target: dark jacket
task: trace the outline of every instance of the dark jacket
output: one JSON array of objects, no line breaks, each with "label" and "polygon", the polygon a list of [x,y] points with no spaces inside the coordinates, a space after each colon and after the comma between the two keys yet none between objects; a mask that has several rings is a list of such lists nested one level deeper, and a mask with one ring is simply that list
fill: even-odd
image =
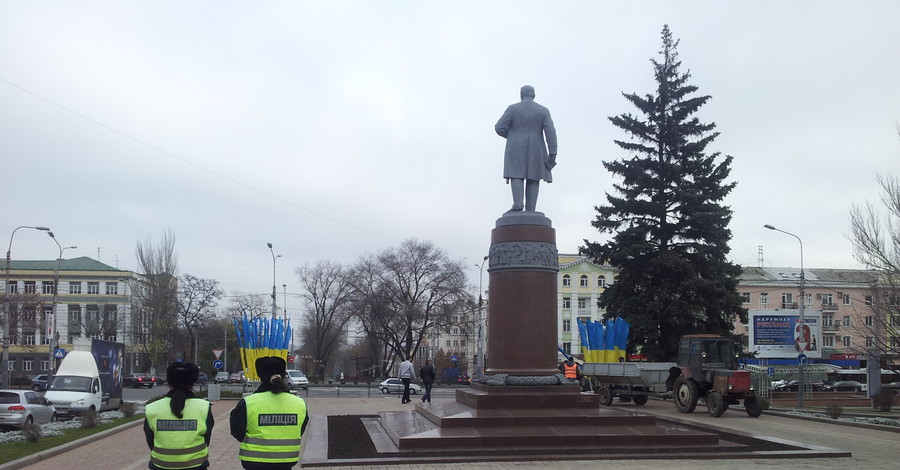
[{"label": "dark jacket", "polygon": [[421,367],[419,371],[419,376],[425,384],[430,384],[434,382],[435,378],[435,370],[433,366],[429,364],[426,364]]}]

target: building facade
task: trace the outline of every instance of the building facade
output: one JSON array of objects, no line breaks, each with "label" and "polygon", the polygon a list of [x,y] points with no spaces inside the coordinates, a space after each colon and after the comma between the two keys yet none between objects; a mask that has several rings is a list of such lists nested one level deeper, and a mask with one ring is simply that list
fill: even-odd
[{"label": "building facade", "polygon": [[9,296],[10,352],[8,367],[11,379],[23,379],[47,372],[51,366],[50,351],[51,338],[55,338],[59,349],[72,352],[74,343],[94,339],[128,343],[126,335],[130,330],[130,322],[133,305],[132,287],[137,279],[134,273],[112,267],[87,257],[66,260],[33,260],[11,261],[4,293]]},{"label": "building facade", "polygon": [[599,295],[610,285],[614,282],[617,271],[609,265],[600,265],[593,262],[588,257],[572,254],[560,254],[558,260],[559,264],[558,283],[558,307],[557,311],[558,327],[558,345],[567,354],[581,354],[581,343],[576,322],[590,320],[597,321],[601,320],[606,311],[599,306],[598,301]]}]

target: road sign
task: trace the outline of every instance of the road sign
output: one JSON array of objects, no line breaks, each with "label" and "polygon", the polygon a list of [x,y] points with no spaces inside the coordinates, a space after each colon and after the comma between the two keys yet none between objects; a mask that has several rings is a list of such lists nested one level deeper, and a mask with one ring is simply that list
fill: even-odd
[{"label": "road sign", "polygon": [[61,348],[55,348],[54,353],[54,358],[61,359],[59,358],[64,358],[66,354],[66,350]]},{"label": "road sign", "polygon": [[223,366],[223,361],[216,359],[213,363],[214,368],[217,369],[221,369]]},{"label": "road sign", "polygon": [[807,364],[807,355],[800,353],[797,358],[798,364],[804,365]]},{"label": "road sign", "polygon": [[774,376],[774,368],[772,367],[768,367],[767,370],[767,375],[771,377],[772,376]]},{"label": "road sign", "polygon": [[219,359],[224,351],[223,349],[213,349],[212,351],[215,356],[216,359]]},{"label": "road sign", "polygon": [[456,355],[451,355],[450,361],[453,362],[458,362],[458,356]]}]

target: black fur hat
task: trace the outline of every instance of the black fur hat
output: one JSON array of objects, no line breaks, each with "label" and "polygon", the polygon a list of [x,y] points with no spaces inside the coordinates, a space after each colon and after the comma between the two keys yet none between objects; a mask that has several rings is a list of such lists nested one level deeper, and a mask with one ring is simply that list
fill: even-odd
[{"label": "black fur hat", "polygon": [[277,374],[282,377],[286,377],[286,362],[282,357],[268,356],[256,358],[255,365],[257,373],[261,381],[268,382],[272,376]]},{"label": "black fur hat", "polygon": [[193,385],[199,378],[199,367],[193,363],[181,362],[172,362],[167,369],[167,382],[173,387]]}]

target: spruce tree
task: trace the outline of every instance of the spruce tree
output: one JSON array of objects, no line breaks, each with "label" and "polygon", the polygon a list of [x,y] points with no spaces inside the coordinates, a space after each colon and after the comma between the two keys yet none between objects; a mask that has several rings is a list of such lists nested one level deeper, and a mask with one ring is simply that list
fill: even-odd
[{"label": "spruce tree", "polygon": [[627,113],[608,118],[613,124],[630,135],[630,140],[614,141],[627,154],[621,159],[603,162],[605,168],[618,177],[612,193],[606,192],[607,204],[595,206],[598,214],[592,225],[602,233],[612,234],[607,242],[586,242],[581,252],[599,263],[607,262],[620,270],[617,279],[599,298],[600,305],[606,309],[608,317],[619,316],[631,323],[629,350],[637,349],[654,360],[673,360],[682,335],[696,333],[730,335],[736,317],[746,322],[747,312],[742,308],[737,289],[741,267],[726,260],[731,233],[728,227],[732,212],[722,201],[736,185],[728,180],[732,157],[706,151],[707,146],[718,136],[714,123],[704,124],[694,115],[711,97],[697,95],[698,87],[688,84],[691,72],[681,73],[676,42],[666,24],[662,31],[662,48],[659,59],[651,59],[657,87],[655,95],[622,94],[638,111],[637,116]]}]

